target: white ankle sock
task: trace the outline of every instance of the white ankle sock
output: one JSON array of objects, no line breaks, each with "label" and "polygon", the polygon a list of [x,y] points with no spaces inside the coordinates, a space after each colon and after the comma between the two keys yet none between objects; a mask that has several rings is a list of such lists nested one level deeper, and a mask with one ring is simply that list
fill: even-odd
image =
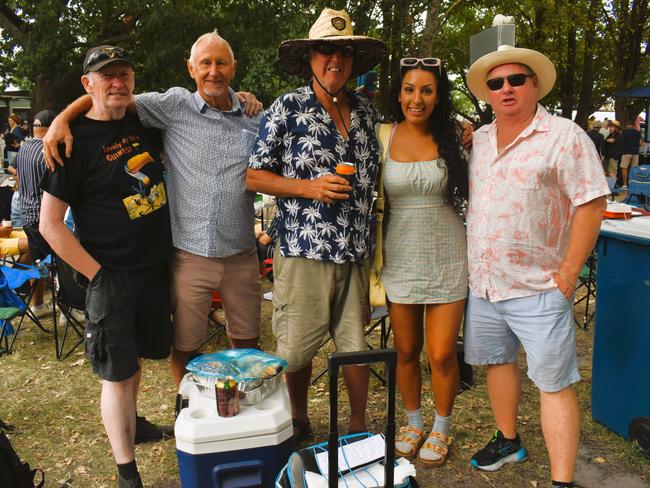
[{"label": "white ankle sock", "polygon": [[424,423],[421,408],[413,411],[406,410],[407,420],[408,418],[408,424],[417,428],[424,431]]},{"label": "white ankle sock", "polygon": [[440,415],[436,413],[436,414],[432,432],[439,432],[447,436],[448,436],[450,432],[451,420],[451,416],[444,417]]}]

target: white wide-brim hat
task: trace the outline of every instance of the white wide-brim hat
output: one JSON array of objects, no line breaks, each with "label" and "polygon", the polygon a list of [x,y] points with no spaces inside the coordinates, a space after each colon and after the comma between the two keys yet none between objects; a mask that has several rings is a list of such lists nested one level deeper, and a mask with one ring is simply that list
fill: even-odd
[{"label": "white wide-brim hat", "polygon": [[527,65],[537,77],[538,87],[538,101],[546,96],[553,88],[556,78],[556,70],[550,59],[543,54],[533,50],[505,45],[500,45],[498,50],[484,55],[473,63],[468,72],[466,80],[469,88],[473,95],[479,99],[488,102],[489,90],[486,83],[488,73],[494,68],[501,65],[513,63]]},{"label": "white wide-brim hat", "polygon": [[307,79],[311,78],[312,73],[308,57],[308,52],[314,44],[326,41],[336,42],[341,41],[347,41],[355,47],[355,54],[353,58],[351,77],[357,76],[370,70],[379,63],[386,53],[386,44],[382,41],[365,36],[354,35],[351,22],[347,13],[343,10],[337,11],[326,7],[310,29],[308,38],[283,41],[278,48],[278,60],[281,67],[288,73]]}]

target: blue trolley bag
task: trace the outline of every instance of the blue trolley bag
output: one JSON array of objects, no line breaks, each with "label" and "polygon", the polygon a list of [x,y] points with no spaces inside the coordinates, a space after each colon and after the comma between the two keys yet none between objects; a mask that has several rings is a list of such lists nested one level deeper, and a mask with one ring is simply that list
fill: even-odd
[{"label": "blue trolley bag", "polygon": [[[405,488],[417,488],[418,484],[414,477],[410,477],[398,485],[394,485],[395,449],[395,417],[396,371],[397,354],[394,348],[345,353],[333,353],[329,355],[328,362],[329,384],[329,430],[328,441],[302,449],[291,456],[288,463],[281,471],[276,480],[276,488],[307,488],[304,471],[320,472],[316,459],[317,453],[328,451],[328,488],[338,488],[340,476],[348,472],[341,473],[338,469],[338,448],[374,436],[369,432],[346,435],[339,438],[338,429],[338,379],[340,367],[350,365],[362,365],[383,362],[388,377],[387,386],[388,390],[386,412],[385,444],[384,469],[384,484],[368,484],[367,488],[384,488],[388,487]],[[338,473],[333,477],[331,473]]]}]

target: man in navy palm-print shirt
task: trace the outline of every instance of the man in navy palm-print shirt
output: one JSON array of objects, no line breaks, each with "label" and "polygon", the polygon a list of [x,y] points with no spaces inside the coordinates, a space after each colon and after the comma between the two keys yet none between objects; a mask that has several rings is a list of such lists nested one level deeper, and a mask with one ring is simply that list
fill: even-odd
[{"label": "man in navy palm-print shirt", "polygon": [[[362,327],[369,322],[369,303],[368,296],[370,243],[368,220],[380,159],[379,149],[373,128],[379,116],[367,98],[345,88],[348,79],[372,68],[384,56],[385,48],[381,41],[353,35],[349,18],[345,12],[325,9],[310,31],[309,39],[285,41],[279,48],[279,61],[285,70],[311,80],[308,84],[278,98],[262,118],[249,163],[247,185],[249,189],[278,196],[275,221],[278,243],[274,259],[273,328],[278,344],[278,354],[289,362],[286,375],[292,409],[295,438],[300,439],[311,433],[307,408],[308,389],[312,368],[312,360],[324,338],[330,333],[339,351],[357,351],[367,349]],[[365,412],[368,384],[368,368],[364,366],[349,366],[343,369],[351,406],[349,428],[351,432],[365,430]],[[349,180],[336,175],[336,167],[341,162],[352,163],[355,171]]]}]

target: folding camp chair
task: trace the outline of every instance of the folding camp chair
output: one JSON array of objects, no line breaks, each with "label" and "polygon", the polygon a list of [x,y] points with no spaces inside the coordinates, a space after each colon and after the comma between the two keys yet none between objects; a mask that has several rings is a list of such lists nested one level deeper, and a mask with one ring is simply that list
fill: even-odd
[{"label": "folding camp chair", "polygon": [[74,271],[71,267],[57,256],[53,256],[52,289],[56,290],[53,302],[58,306],[63,318],[61,321],[54,313],[53,324],[53,329],[56,359],[62,360],[68,357],[84,340],[84,325],[74,312],[85,311],[86,286],[82,286],[75,280]]},{"label": "folding camp chair", "polygon": [[11,351],[8,341],[8,336],[15,335],[15,331],[10,321],[14,318],[24,313],[26,308],[25,304],[10,288],[4,275],[0,269],[0,355],[7,354]]},{"label": "folding camp chair", "polygon": [[630,169],[628,183],[628,195],[624,202],[626,203],[644,205],[646,209],[650,209],[650,166],[639,166]]},{"label": "folding camp chair", "polygon": [[39,279],[48,278],[50,261],[48,257],[36,266],[19,263],[14,263],[10,266],[6,265],[0,266],[0,270],[5,276],[9,289],[13,290],[20,299],[25,305],[24,311],[22,312],[11,341],[8,348],[9,353],[12,349],[26,319],[27,318],[43,331],[49,334],[50,332],[36,315],[32,311],[29,306]]},{"label": "folding camp chair", "polygon": [[626,190],[619,187],[616,187],[617,180],[616,176],[607,176],[606,179],[610,193],[609,197],[610,197],[612,201],[616,201],[616,196],[622,193],[626,193]]},{"label": "folding camp chair", "polygon": [[202,343],[200,347],[202,347],[211,340],[218,334],[226,331],[225,324],[215,320],[214,313],[218,311],[223,309],[223,305],[221,299],[219,291],[213,291],[211,301],[211,306],[210,311],[208,315],[208,323],[209,331],[207,336]]},{"label": "folding camp chair", "polygon": [[[595,313],[595,309],[592,302],[596,299],[596,279],[597,257],[594,251],[592,251],[581,271],[579,277],[579,282],[575,290],[576,294],[576,298],[574,303],[574,307],[583,302],[585,303],[585,309],[582,318],[582,325],[574,316],[575,325],[581,326],[583,330],[587,330],[589,323],[594,319]],[[583,296],[578,297],[579,294]]]}]

